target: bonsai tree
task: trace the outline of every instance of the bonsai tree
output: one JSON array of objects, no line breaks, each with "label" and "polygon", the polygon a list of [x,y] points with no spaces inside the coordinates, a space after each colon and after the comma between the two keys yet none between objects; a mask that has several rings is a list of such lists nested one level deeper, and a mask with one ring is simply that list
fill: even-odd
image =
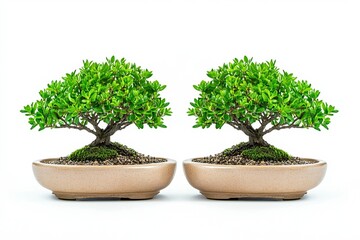
[{"label": "bonsai tree", "polygon": [[286,153],[269,145],[264,139],[265,135],[275,130],[295,128],[313,128],[317,130],[327,129],[330,122],[330,116],[337,112],[334,106],[328,104],[319,99],[320,92],[312,88],[307,81],[299,80],[292,74],[284,71],[280,71],[273,60],[261,63],[257,63],[245,56],[242,60],[234,59],[232,63],[225,64],[217,69],[208,71],[207,75],[212,81],[203,81],[193,87],[201,93],[199,98],[194,99],[188,112],[189,116],[196,116],[196,123],[194,127],[209,128],[213,123],[218,130],[227,124],[247,135],[249,140],[246,144],[241,144],[230,150],[225,151],[226,154],[238,154],[247,149],[257,147],[259,159],[265,159],[269,150],[275,154],[274,158],[289,157]]},{"label": "bonsai tree", "polygon": [[135,151],[118,144],[112,144],[110,138],[114,134],[134,123],[140,130],[146,125],[152,128],[165,128],[163,117],[172,115],[167,101],[159,96],[159,92],[165,89],[166,85],[162,85],[157,81],[151,81],[147,80],[153,75],[151,71],[139,67],[135,64],[126,62],[124,58],[117,60],[114,56],[102,63],[98,63],[87,60],[83,61],[83,65],[79,70],[68,73],[60,80],[52,81],[45,89],[40,91],[40,99],[24,107],[21,111],[27,115],[32,129],[37,127],[41,130],[48,128],[67,128],[87,131],[95,136],[95,140],[87,147],[69,156],[75,159],[86,152],[88,156],[82,160],[102,157],[91,156],[101,148],[101,154],[107,155],[113,148],[126,155],[132,155]]}]

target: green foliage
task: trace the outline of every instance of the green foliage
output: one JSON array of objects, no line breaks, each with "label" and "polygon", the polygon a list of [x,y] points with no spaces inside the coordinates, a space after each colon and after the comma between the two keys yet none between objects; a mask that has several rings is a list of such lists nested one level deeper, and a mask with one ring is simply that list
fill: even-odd
[{"label": "green foliage", "polygon": [[119,155],[116,150],[104,146],[96,147],[95,147],[86,146],[82,148],[77,150],[70,154],[68,158],[69,160],[78,161],[88,161],[86,160],[93,161],[91,160],[103,161],[109,159],[115,158]]},{"label": "green foliage", "polygon": [[[273,60],[261,63],[257,63],[245,56],[242,60],[235,59],[231,62],[222,66],[215,70],[208,71],[207,75],[212,81],[201,81],[198,85],[194,85],[195,89],[200,92],[200,97],[196,98],[191,104],[192,108],[188,109],[188,115],[197,117],[195,127],[209,128],[213,123],[218,130],[225,124],[229,124],[234,127],[245,132],[248,135],[261,136],[273,130],[278,130],[286,128],[313,128],[319,130],[323,127],[327,129],[330,122],[330,118],[334,113],[338,112],[335,107],[324,102],[318,98],[320,93],[318,90],[313,89],[307,81],[299,80],[292,74],[284,71],[280,71]],[[251,124],[257,123],[261,125],[256,132]],[[265,128],[270,123],[271,127]]]},{"label": "green foliage", "polygon": [[[153,81],[147,80],[152,76],[152,72],[146,69],[142,69],[135,64],[126,62],[123,57],[120,61],[112,57],[102,63],[98,63],[87,60],[83,61],[83,65],[79,70],[68,73],[60,80],[53,81],[48,85],[46,89],[40,91],[40,99],[24,107],[21,112],[26,114],[29,118],[31,129],[38,127],[42,130],[46,128],[72,128],[82,130],[86,130],[94,134],[104,133],[110,135],[116,131],[122,129],[131,124],[135,124],[139,128],[143,128],[145,124],[152,128],[160,127],[165,128],[163,117],[171,115],[171,111],[168,107],[169,103],[165,99],[161,98],[159,93],[167,87],[160,84],[157,80]],[[107,124],[108,129],[99,129],[101,123]]]},{"label": "green foliage", "polygon": [[266,147],[255,147],[248,149],[242,151],[241,156],[248,159],[259,161],[263,160],[266,161],[275,160],[273,161],[287,160],[291,159],[291,156],[283,150],[276,148],[272,146],[268,146]]}]

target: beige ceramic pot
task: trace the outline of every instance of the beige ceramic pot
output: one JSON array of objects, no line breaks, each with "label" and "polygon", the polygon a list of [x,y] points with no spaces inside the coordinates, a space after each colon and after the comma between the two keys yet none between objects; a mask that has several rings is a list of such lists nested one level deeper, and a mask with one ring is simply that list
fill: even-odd
[{"label": "beige ceramic pot", "polygon": [[55,165],[45,163],[52,159],[33,162],[33,172],[38,182],[44,187],[50,190],[60,199],[73,199],[96,198],[117,198],[140,199],[150,199],[159,193],[159,191],[169,185],[174,176],[176,165],[176,161],[167,159],[167,162],[136,165],[97,166],[69,165]]},{"label": "beige ceramic pot", "polygon": [[190,159],[183,162],[186,177],[192,187],[197,189],[206,197],[210,199],[252,198],[265,198],[288,199],[300,199],[309,190],[317,186],[323,180],[327,167],[326,162],[310,159],[314,163],[303,165],[258,166],[230,165],[209,164],[194,162]]}]

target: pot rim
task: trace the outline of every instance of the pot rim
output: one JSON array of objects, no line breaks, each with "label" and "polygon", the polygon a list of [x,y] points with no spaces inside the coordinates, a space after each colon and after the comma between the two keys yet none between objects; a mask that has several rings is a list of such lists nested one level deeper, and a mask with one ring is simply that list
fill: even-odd
[{"label": "pot rim", "polygon": [[46,161],[53,160],[59,158],[44,158],[46,159],[37,160],[32,163],[33,166],[44,167],[48,167],[65,168],[86,168],[97,169],[118,168],[141,168],[154,167],[166,164],[176,164],[176,161],[172,159],[166,158],[162,158],[167,160],[166,162],[152,163],[147,164],[119,165],[70,165],[54,164],[50,164],[46,163]]},{"label": "pot rim", "polygon": [[227,169],[233,168],[231,169],[238,168],[247,168],[258,169],[263,168],[267,169],[276,168],[302,168],[318,166],[323,166],[328,164],[324,161],[311,158],[299,158],[301,159],[313,161],[315,163],[306,164],[286,165],[235,165],[215,164],[206,163],[196,162],[191,161],[196,158],[191,158],[183,161],[183,164],[196,164],[204,166],[202,167],[213,168],[220,168],[224,169],[229,168]]}]

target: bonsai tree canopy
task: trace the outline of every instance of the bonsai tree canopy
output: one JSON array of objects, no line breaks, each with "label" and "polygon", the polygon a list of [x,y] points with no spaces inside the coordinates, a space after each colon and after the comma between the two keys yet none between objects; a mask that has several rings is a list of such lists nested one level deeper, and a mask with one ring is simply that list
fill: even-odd
[{"label": "bonsai tree canopy", "polygon": [[37,127],[41,130],[48,128],[64,128],[84,130],[96,136],[95,140],[89,145],[94,147],[108,145],[110,144],[110,137],[116,132],[123,129],[132,124],[134,124],[141,129],[146,125],[152,128],[160,127],[165,128],[163,117],[171,115],[171,111],[168,107],[169,103],[164,99],[160,97],[159,92],[165,89],[166,85],[162,85],[157,81],[149,81],[148,79],[152,76],[152,72],[146,69],[145,70],[132,63],[128,63],[124,58],[117,60],[114,56],[102,63],[98,63],[87,60],[83,61],[83,65],[78,71],[74,71],[65,75],[62,79],[53,81],[48,85],[46,89],[40,91],[40,99],[24,107],[21,112],[26,114],[29,118],[29,122],[32,130]]},{"label": "bonsai tree canopy", "polygon": [[317,130],[324,128],[328,129],[330,122],[330,118],[334,113],[338,112],[335,107],[326,103],[318,98],[320,93],[318,90],[313,89],[307,81],[303,80],[298,80],[293,74],[280,70],[275,64],[275,60],[271,60],[267,62],[257,63],[245,56],[242,60],[234,59],[232,63],[225,64],[217,69],[208,71],[207,76],[212,80],[208,82],[202,80],[199,85],[194,85],[195,89],[200,92],[200,97],[196,98],[191,104],[192,108],[188,109],[188,115],[197,117],[195,127],[209,128],[213,123],[218,130],[227,124],[244,133],[249,137],[249,144],[253,146],[270,146],[263,138],[263,136],[275,130],[295,128],[313,128]]}]

